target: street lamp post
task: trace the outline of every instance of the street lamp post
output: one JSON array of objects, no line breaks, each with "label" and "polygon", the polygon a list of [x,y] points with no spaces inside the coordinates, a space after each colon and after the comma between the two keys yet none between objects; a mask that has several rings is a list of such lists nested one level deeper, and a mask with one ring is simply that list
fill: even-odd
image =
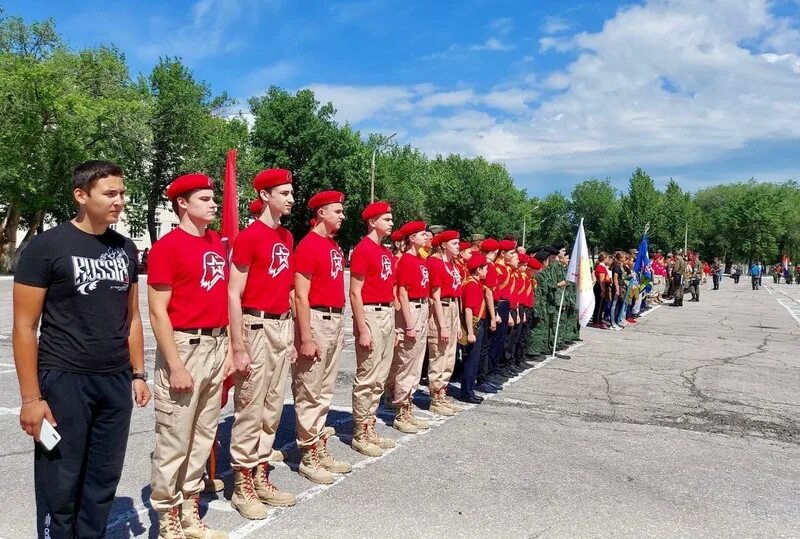
[{"label": "street lamp post", "polygon": [[397,135],[396,132],[391,135],[381,144],[375,147],[373,151],[371,163],[371,195],[370,199],[373,203],[375,199],[375,186],[376,164],[376,153],[379,148],[388,144],[391,139]]}]

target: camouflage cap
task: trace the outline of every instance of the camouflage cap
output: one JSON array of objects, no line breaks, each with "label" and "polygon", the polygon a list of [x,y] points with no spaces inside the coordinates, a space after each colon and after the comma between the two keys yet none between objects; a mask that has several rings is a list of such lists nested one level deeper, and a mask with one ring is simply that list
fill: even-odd
[{"label": "camouflage cap", "polygon": [[478,241],[482,241],[486,239],[484,234],[474,233],[476,234],[471,234],[469,237],[470,241],[474,242]]},{"label": "camouflage cap", "polygon": [[431,233],[436,234],[443,232],[445,229],[445,227],[441,225],[429,225],[428,229]]}]

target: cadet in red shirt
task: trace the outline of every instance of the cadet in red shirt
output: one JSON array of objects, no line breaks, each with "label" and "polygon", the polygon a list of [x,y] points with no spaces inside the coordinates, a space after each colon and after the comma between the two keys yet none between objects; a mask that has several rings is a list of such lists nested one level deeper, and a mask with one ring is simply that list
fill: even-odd
[{"label": "cadet in red shirt", "polygon": [[330,484],[334,481],[333,473],[349,473],[352,469],[349,463],[335,460],[326,445],[334,429],[324,426],[333,396],[343,344],[343,333],[345,297],[344,276],[344,254],[334,238],[345,218],[343,206],[344,194],[337,191],[323,191],[311,197],[307,204],[314,214],[311,231],[298,243],[294,258],[294,276],[296,317],[295,344],[298,349],[298,358],[292,368],[292,387],[295,408],[297,445],[301,453],[299,474],[315,483]]},{"label": "cadet in red shirt", "polygon": [[[499,242],[491,237],[481,241],[480,249],[487,260],[487,274],[483,284],[488,316],[485,337],[482,343],[480,361],[477,379],[478,385],[490,391],[494,388],[499,388],[504,380],[499,377],[498,368],[496,361],[496,356],[492,356],[490,348],[493,333],[495,333],[501,317],[496,313],[497,301],[494,291],[497,285],[497,273],[494,263],[499,247]],[[489,386],[488,382],[493,385]]]},{"label": "cadet in red shirt", "polygon": [[353,316],[353,330],[356,343],[356,369],[352,395],[353,417],[353,437],[351,447],[366,456],[381,456],[384,450],[395,446],[395,442],[389,438],[379,437],[375,429],[377,409],[391,365],[395,339],[394,289],[395,285],[394,257],[391,251],[381,243],[391,232],[393,222],[390,204],[383,202],[374,202],[365,208],[361,215],[368,228],[368,233],[353,250],[350,263],[351,274],[349,295]]},{"label": "cadet in red shirt", "polygon": [[505,356],[505,348],[506,334],[509,327],[513,327],[513,319],[511,315],[510,292],[512,286],[512,276],[507,263],[507,252],[512,251],[516,254],[516,243],[508,238],[498,242],[498,252],[493,264],[497,277],[497,283],[493,292],[495,303],[496,312],[499,319],[496,329],[491,335],[489,349],[490,372],[502,378],[508,379],[518,374],[509,370]]},{"label": "cadet in red shirt", "polygon": [[420,258],[419,251],[427,242],[426,222],[412,221],[402,226],[400,232],[404,238],[405,251],[400,258],[396,267],[396,294],[400,307],[400,312],[396,314],[395,325],[400,341],[395,348],[388,383],[391,390],[392,404],[397,410],[393,426],[402,432],[413,433],[429,428],[429,423],[414,416],[412,412],[412,398],[414,390],[420,378],[426,348],[427,326],[429,310],[429,273],[424,261]]},{"label": "cadet in red shirt", "polygon": [[454,230],[447,230],[435,235],[432,241],[433,252],[426,262],[429,270],[431,305],[428,326],[428,349],[429,355],[428,382],[431,399],[430,411],[439,415],[450,416],[464,410],[447,398],[447,388],[454,369],[457,342],[460,336],[460,309],[461,277],[455,265],[455,260],[459,252],[460,234]]},{"label": "cadet in red shirt", "polygon": [[461,398],[466,402],[476,404],[482,402],[483,398],[475,395],[475,388],[481,352],[481,345],[487,331],[486,316],[486,301],[483,289],[483,282],[486,278],[488,261],[482,253],[474,253],[466,264],[470,274],[465,281],[462,288],[462,301],[464,308],[465,336],[462,335],[462,341],[465,346],[464,362],[461,379]]},{"label": "cadet in red shirt", "polygon": [[293,238],[288,230],[281,225],[281,219],[290,214],[294,204],[291,172],[283,169],[270,169],[258,173],[253,180],[253,185],[263,203],[262,214],[238,235],[234,244],[229,291],[229,304],[231,323],[231,343],[234,365],[237,371],[234,395],[235,416],[231,434],[231,463],[235,476],[235,485],[231,503],[242,516],[251,519],[264,519],[268,513],[264,504],[278,506],[295,505],[295,495],[279,491],[269,480],[269,460],[282,460],[282,453],[272,450],[283,409],[285,386],[289,365],[295,359],[294,328],[290,307],[290,295],[293,284],[292,263]]},{"label": "cadet in red shirt", "polygon": [[151,324],[157,343],[154,383],[156,426],[156,443],[152,458],[151,505],[159,514],[159,537],[228,537],[224,533],[211,530],[200,520],[198,508],[206,462],[212,450],[219,420],[223,378],[233,369],[228,352],[226,334],[228,323],[226,253],[219,235],[206,228],[214,219],[218,207],[213,198],[213,182],[207,175],[189,174],[176,178],[167,189],[167,195],[180,220],[179,225],[154,244],[150,253],[148,277],[148,298]]}]

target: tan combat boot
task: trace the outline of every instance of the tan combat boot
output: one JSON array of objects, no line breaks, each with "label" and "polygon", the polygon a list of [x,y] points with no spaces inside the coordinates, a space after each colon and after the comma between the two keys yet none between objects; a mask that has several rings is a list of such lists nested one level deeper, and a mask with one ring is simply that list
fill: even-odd
[{"label": "tan combat boot", "polygon": [[260,520],[266,518],[267,514],[267,508],[259,499],[254,487],[253,470],[243,468],[234,470],[235,482],[234,490],[231,500],[231,505],[235,509],[245,518],[253,520]]},{"label": "tan combat boot", "polygon": [[281,491],[273,484],[269,481],[269,463],[264,463],[257,466],[253,475],[253,482],[256,493],[260,501],[264,504],[279,507],[288,507],[296,504],[296,499],[295,495],[288,492]]},{"label": "tan combat boot", "polygon": [[336,460],[328,449],[328,442],[331,436],[335,434],[335,430],[331,427],[324,427],[317,445],[317,450],[320,462],[324,468],[333,473],[342,474],[351,473],[352,467],[350,463]]},{"label": "tan combat boot", "polygon": [[393,422],[393,427],[403,433],[417,433],[420,429],[414,424],[413,417],[410,412],[410,407],[407,403],[397,410],[395,418]]},{"label": "tan combat boot", "polygon": [[370,421],[362,422],[353,421],[353,436],[351,444],[352,448],[366,456],[371,457],[378,457],[383,455],[382,449],[376,444],[374,442],[370,435]]},{"label": "tan combat boot", "polygon": [[283,452],[279,450],[272,449],[270,454],[267,459],[269,463],[280,462],[285,462],[285,456]]},{"label": "tan combat boot", "polygon": [[204,488],[204,492],[208,493],[212,493],[219,492],[223,491],[225,487],[223,481],[217,478],[211,479],[208,475],[204,475],[203,480]]},{"label": "tan combat boot", "polygon": [[181,523],[180,506],[169,509],[169,511],[159,512],[159,539],[186,539]]},{"label": "tan combat boot", "polygon": [[440,392],[431,395],[431,401],[429,411],[438,415],[445,416],[452,416],[456,413],[448,406],[446,402],[442,397]]},{"label": "tan combat boot", "polygon": [[315,483],[322,484],[332,484],[334,481],[334,477],[331,472],[326,469],[321,463],[316,444],[308,447],[300,448],[302,457],[298,470],[300,475]]},{"label": "tan combat boot", "polygon": [[201,519],[199,513],[199,497],[195,497],[183,501],[181,508],[181,525],[183,529],[184,536],[188,539],[228,539],[228,534],[223,531],[214,530],[208,527]]},{"label": "tan combat boot", "polygon": [[413,423],[419,430],[425,430],[430,428],[429,422],[423,419],[416,417],[413,413],[413,404],[410,398],[409,399],[407,406],[409,418]]},{"label": "tan combat boot", "polygon": [[464,408],[456,403],[451,397],[447,396],[447,390],[442,388],[441,393],[441,398],[444,404],[448,407],[453,410],[456,414],[464,411]]},{"label": "tan combat boot", "polygon": [[377,433],[375,426],[377,419],[373,415],[368,421],[369,437],[373,444],[377,445],[380,449],[384,450],[389,449],[396,447],[396,443],[393,439],[386,437],[380,437]]}]

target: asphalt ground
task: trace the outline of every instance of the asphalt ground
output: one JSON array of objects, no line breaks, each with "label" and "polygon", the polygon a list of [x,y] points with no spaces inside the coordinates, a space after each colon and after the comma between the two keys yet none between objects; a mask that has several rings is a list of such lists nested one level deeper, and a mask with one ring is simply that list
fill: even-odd
[{"label": "asphalt ground", "polygon": [[[278,444],[288,453],[288,464],[278,464],[271,477],[280,487],[299,495],[297,507],[271,510],[265,521],[246,521],[230,508],[231,477],[224,448],[219,463],[227,491],[202,497],[206,521],[236,537],[435,537],[800,537],[800,363],[800,286],[764,282],[765,288],[755,293],[744,277],[738,286],[726,277],[719,292],[703,287],[700,303],[685,302],[682,308],[663,307],[650,311],[637,325],[620,332],[586,329],[570,360],[546,360],[511,383],[499,394],[453,418],[435,421],[433,429],[421,435],[403,435],[379,421],[378,431],[397,440],[399,446],[379,459],[368,459],[350,449],[350,394],[354,365],[352,335],[348,332],[330,423],[338,430],[331,451],[354,464],[354,471],[330,486],[315,486],[295,473],[299,456],[293,444],[293,416],[289,389]],[[32,444],[17,425],[19,400],[11,350],[11,280],[0,280],[0,494],[6,501],[0,515],[0,538],[35,537],[32,480]],[[126,463],[109,526],[109,537],[156,537],[154,513],[148,509],[150,455],[153,448],[153,405],[134,411]],[[220,436],[224,447],[230,434],[231,409],[225,408],[221,417]],[[147,366],[152,372],[155,344],[146,323]],[[416,399],[425,417],[428,400],[422,388]],[[389,424],[391,415],[380,415]]]}]

